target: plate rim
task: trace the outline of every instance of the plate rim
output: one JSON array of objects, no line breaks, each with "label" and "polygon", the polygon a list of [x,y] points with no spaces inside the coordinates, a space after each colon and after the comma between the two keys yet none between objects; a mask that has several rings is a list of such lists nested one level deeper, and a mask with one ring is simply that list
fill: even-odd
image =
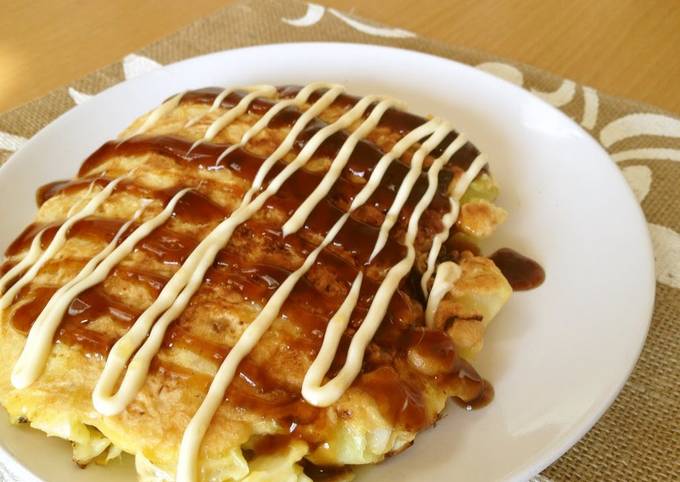
[{"label": "plate rim", "polygon": [[[152,71],[130,79],[125,79],[97,93],[93,97],[105,97],[122,88],[135,88],[136,84],[146,84],[152,76],[166,75],[188,63],[222,56],[229,53],[262,50],[313,48],[371,49],[385,52],[389,54],[428,58],[432,61],[455,64],[459,68],[472,71],[502,85],[514,95],[529,98],[539,102],[570,124],[578,129],[592,149],[604,157],[603,162],[625,188],[633,208],[630,214],[634,213],[643,230],[641,234],[646,246],[643,254],[647,261],[649,284],[645,295],[647,316],[639,321],[644,333],[638,342],[635,355],[625,370],[625,376],[612,386],[605,400],[600,403],[598,409],[586,413],[571,425],[560,438],[562,442],[556,442],[536,453],[532,460],[522,464],[506,477],[506,481],[522,481],[538,474],[562,456],[589,432],[616,400],[636,367],[647,340],[655,306],[656,287],[653,246],[646,219],[641,206],[618,166],[606,151],[590,133],[559,109],[522,87],[470,65],[438,55],[405,48],[357,42],[302,41],[263,44],[216,51],[184,59],[164,65]],[[20,155],[28,146],[37,143],[36,139],[49,134],[53,130],[59,130],[59,125],[75,115],[82,105],[75,105],[52,120],[38,131],[18,150],[11,155],[0,168],[0,178],[8,175],[7,170],[19,169]],[[0,460],[19,471],[22,476],[30,476],[34,482],[46,482],[11,454],[0,439]]]}]

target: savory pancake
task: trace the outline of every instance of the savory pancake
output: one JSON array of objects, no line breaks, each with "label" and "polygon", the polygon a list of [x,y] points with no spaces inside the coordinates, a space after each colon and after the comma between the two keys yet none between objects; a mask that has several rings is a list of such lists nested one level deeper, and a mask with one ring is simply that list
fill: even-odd
[{"label": "savory pancake", "polygon": [[115,141],[108,142],[84,161],[76,178],[41,187],[36,218],[7,249],[0,282],[0,350],[5,361],[0,368],[0,401],[14,421],[72,441],[77,464],[104,463],[124,452],[135,455],[140,481],[304,481],[330,470],[338,480],[352,476],[343,466],[376,463],[409,447],[418,432],[435,423],[450,397],[469,405],[488,397],[490,386],[467,361],[481,349],[486,326],[508,299],[512,288],[492,261],[478,253],[474,242],[491,235],[506,213],[493,203],[498,191],[482,154],[446,121],[407,113],[402,102],[383,96],[353,97],[336,84],[317,83],[302,87],[257,86],[240,89],[206,89],[179,94],[133,122]]}]

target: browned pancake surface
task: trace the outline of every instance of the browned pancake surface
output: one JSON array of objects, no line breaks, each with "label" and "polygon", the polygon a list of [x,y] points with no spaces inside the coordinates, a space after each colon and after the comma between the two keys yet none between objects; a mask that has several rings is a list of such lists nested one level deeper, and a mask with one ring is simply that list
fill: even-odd
[{"label": "browned pancake surface", "polygon": [[[121,415],[104,418],[93,410],[90,396],[110,348],[152,302],[199,242],[237,207],[262,163],[280,144],[305,108],[286,108],[249,143],[220,158],[277,100],[260,98],[210,142],[191,147],[213,121],[244,98],[241,90],[227,96],[219,107],[188,128],[186,121],[206,111],[221,89],[206,89],[185,94],[180,105],[142,136],[107,143],[84,162],[76,179],[46,185],[38,194],[40,209],[35,220],[8,249],[4,271],[20,260],[36,234],[47,226],[41,242],[45,248],[71,208],[94,194],[114,178],[130,172],[96,214],[77,223],[69,232],[67,243],[1,315],[0,347],[6,362],[0,370],[0,399],[15,420],[22,416],[43,429],[59,414],[75,424],[94,427],[124,451],[139,453],[164,470],[173,474],[180,437],[201,401],[217,367],[275,290],[319,243],[361,190],[381,156],[408,132],[425,122],[423,118],[391,109],[372,133],[358,144],[340,178],[298,232],[283,238],[280,227],[316,187],[351,130],[339,132],[325,141],[305,167],[293,174],[251,219],[238,227],[204,278],[204,282],[182,315],[170,326],[142,391]],[[441,217],[449,210],[448,188],[479,153],[468,143],[442,169],[436,196],[422,217],[416,245],[417,261],[412,278],[403,280],[372,343],[368,347],[360,376],[340,400],[328,408],[311,407],[300,394],[302,379],[319,350],[327,322],[346,297],[353,279],[361,269],[367,278],[329,375],[333,376],[344,362],[345,352],[387,270],[406,255],[402,240],[413,208],[428,187],[425,173],[420,176],[380,256],[368,261],[386,213],[409,168],[414,148],[392,164],[377,190],[363,208],[358,209],[291,294],[271,328],[241,365],[209,430],[201,451],[206,477],[211,473],[238,473],[228,458],[237,453],[249,460],[277,451],[297,440],[305,441],[308,460],[321,466],[378,462],[388,453],[405,449],[418,431],[434,423],[449,396],[468,401],[481,397],[487,385],[458,353],[480,346],[485,325],[497,310],[483,307],[485,295],[500,307],[509,293],[507,284],[491,261],[474,255],[451,237],[440,258],[457,260],[465,270],[458,294],[447,297],[437,315],[437,329],[424,328],[422,297],[411,279],[418,279],[433,236],[442,229]],[[74,298],[55,338],[56,344],[43,376],[28,389],[14,390],[8,376],[30,327],[57,288],[75,276],[87,261],[102,249],[139,207],[140,199],[152,200],[136,225],[158,214],[174,194],[187,186],[193,189],[178,202],[171,219],[144,239],[101,283]],[[290,152],[267,175],[263,189],[322,127],[336,120],[358,100],[343,94],[325,112],[302,131]],[[472,202],[457,230],[474,229],[480,222],[494,227],[500,221],[497,207]],[[424,161],[427,167],[456,136],[454,132]],[[279,88],[279,98],[293,97],[298,88]],[[121,138],[135,131],[145,117],[134,122]]]}]

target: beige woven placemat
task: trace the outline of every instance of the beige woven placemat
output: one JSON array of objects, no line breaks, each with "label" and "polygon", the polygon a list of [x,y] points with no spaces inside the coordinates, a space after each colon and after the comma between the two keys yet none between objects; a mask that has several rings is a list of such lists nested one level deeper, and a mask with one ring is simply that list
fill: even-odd
[{"label": "beige woven placemat", "polygon": [[[209,52],[258,44],[299,41],[340,41],[382,44],[422,51],[471,64],[522,86],[564,111],[593,135],[618,163],[640,202],[647,218],[655,249],[657,285],[655,312],[646,345],[635,370],[615,403],[586,437],[535,480],[680,481],[680,352],[680,140],[680,119],[653,107],[604,95],[592,89],[527,66],[505,61],[482,53],[429,41],[408,31],[382,26],[323,6],[280,0],[254,0],[236,3],[126,58],[120,63],[106,67],[74,83],[17,109],[0,115],[0,164],[39,130],[60,114],[105,88],[165,64]],[[0,482],[13,477],[0,466]]]}]

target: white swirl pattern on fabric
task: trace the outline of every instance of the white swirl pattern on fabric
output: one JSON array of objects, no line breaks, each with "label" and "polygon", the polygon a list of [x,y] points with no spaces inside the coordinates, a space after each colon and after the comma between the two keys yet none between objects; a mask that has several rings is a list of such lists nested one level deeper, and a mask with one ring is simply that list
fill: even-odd
[{"label": "white swirl pattern on fabric", "polygon": [[649,167],[642,165],[626,166],[622,170],[623,175],[630,186],[639,202],[642,202],[650,191],[652,180],[652,173]]},{"label": "white swirl pattern on fabric", "polygon": [[9,151],[14,152],[20,149],[29,140],[25,138],[5,132],[0,132],[0,149]]},{"label": "white swirl pattern on fabric", "polygon": [[581,124],[584,128],[591,130],[596,126],[598,117],[599,107],[599,97],[597,91],[590,87],[584,86],[583,89],[584,103],[583,114]]},{"label": "white swirl pattern on fabric", "polygon": [[557,90],[550,92],[545,92],[532,88],[531,92],[545,101],[556,107],[561,107],[571,102],[575,96],[576,92],[576,84],[570,80],[564,80]]},{"label": "white swirl pattern on fabric", "polygon": [[650,230],[655,257],[655,266],[657,281],[672,287],[680,289],[680,234],[671,228],[649,222],[648,226]]},{"label": "white swirl pattern on fabric", "polygon": [[510,82],[521,87],[524,82],[524,77],[522,72],[514,66],[505,63],[497,62],[486,62],[481,64],[476,65],[476,68]]},{"label": "white swirl pattern on fabric", "polygon": [[618,142],[628,138],[645,135],[680,138],[680,120],[663,115],[644,113],[635,113],[619,118],[611,122],[600,131],[600,142],[605,148],[609,148]]},{"label": "white swirl pattern on fabric", "polygon": [[[333,8],[328,8],[328,12],[359,32],[374,36],[388,38],[407,38],[414,37],[417,35],[410,31],[398,28],[382,27],[370,25],[347,15]],[[310,27],[318,23],[323,17],[327,7],[312,3],[307,3],[307,8],[305,14],[301,17],[293,19],[289,18],[280,18],[284,23],[296,27]]]},{"label": "white swirl pattern on fabric", "polygon": [[618,163],[630,160],[657,160],[680,161],[680,149],[666,148],[641,148],[637,149],[625,150],[610,155],[613,161]]}]

